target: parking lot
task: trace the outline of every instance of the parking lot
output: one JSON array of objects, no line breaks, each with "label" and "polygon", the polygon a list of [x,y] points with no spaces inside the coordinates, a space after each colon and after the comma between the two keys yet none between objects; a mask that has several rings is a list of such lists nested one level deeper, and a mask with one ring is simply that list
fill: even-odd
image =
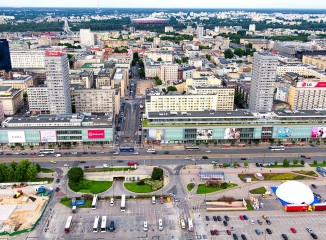
[{"label": "parking lot", "polygon": [[[126,212],[120,212],[120,201],[116,200],[115,204],[112,208],[109,201],[98,201],[97,209],[93,210],[88,208],[79,208],[76,214],[72,214],[70,209],[67,208],[58,203],[54,210],[54,216],[50,221],[49,231],[46,234],[49,239],[55,238],[76,239],[96,239],[100,238],[107,239],[131,239],[144,238],[147,236],[150,240],[153,237],[158,236],[162,239],[172,239],[172,235],[177,240],[180,233],[180,229],[178,223],[178,218],[176,210],[171,203],[159,204],[160,203],[151,204],[150,200],[126,200]],[[103,216],[107,216],[107,226],[112,219],[115,223],[115,231],[103,233],[99,232],[95,233],[92,232],[93,224],[96,215]],[[64,234],[64,226],[69,215],[74,217],[70,234]],[[163,219],[163,231],[158,231],[158,219]],[[148,230],[146,233],[143,229],[143,222],[145,219],[148,223]]]},{"label": "parking lot", "polygon": [[[262,239],[275,240],[279,240],[283,239],[280,235],[284,233],[288,236],[289,240],[304,240],[313,239],[305,228],[308,227],[312,228],[314,232],[318,235],[318,239],[326,239],[326,230],[324,227],[326,223],[326,219],[323,212],[315,212],[293,213],[279,212],[278,216],[276,212],[258,211],[251,211],[237,214],[236,213],[224,212],[207,213],[206,215],[210,217],[210,221],[206,221],[204,216],[202,216],[202,220],[206,223],[206,228],[208,235],[208,239],[233,239],[232,235],[227,235],[226,230],[231,230],[232,234],[236,233],[239,239],[241,234],[245,234],[248,240]],[[222,217],[227,214],[230,218],[229,224],[226,228],[221,221],[214,222],[212,217],[218,215]],[[239,217],[240,214],[246,214],[248,218],[254,220],[254,225],[250,224],[249,220],[241,220]],[[209,232],[215,229],[219,230],[219,236],[211,236]],[[271,225],[267,225],[265,220],[262,219],[262,215],[266,215],[271,222]],[[297,233],[292,233],[290,230],[291,226],[297,229]],[[264,233],[258,236],[255,232],[255,228]],[[272,230],[272,234],[268,234],[264,229],[269,228]],[[257,221],[259,219],[264,223],[260,226]]]}]

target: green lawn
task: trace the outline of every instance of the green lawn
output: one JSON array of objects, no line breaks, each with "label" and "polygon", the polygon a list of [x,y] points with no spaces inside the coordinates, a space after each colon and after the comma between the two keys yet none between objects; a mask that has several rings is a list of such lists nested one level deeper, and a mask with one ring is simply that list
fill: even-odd
[{"label": "green lawn", "polygon": [[137,185],[137,183],[131,182],[129,183],[125,183],[124,185],[126,189],[132,192],[139,193],[148,193],[153,192],[152,186],[148,185],[149,184],[141,185]]},{"label": "green lawn", "polygon": [[88,180],[84,179],[77,184],[69,181],[69,183],[68,184],[71,190],[76,192],[87,193],[97,194],[105,191],[109,189],[112,185],[112,181],[96,181]]},{"label": "green lawn", "polygon": [[302,170],[298,171],[294,171],[292,172],[306,175],[316,177],[318,177],[318,174],[313,171],[309,171]]},{"label": "green lawn", "polygon": [[[205,194],[205,192],[206,190],[206,193],[210,193],[215,192],[222,190],[224,190],[223,188],[219,187],[213,187],[209,186],[205,187],[205,184],[199,184],[197,189],[196,194]],[[229,183],[228,182],[227,188],[229,188],[237,186],[237,184]]]},{"label": "green lawn", "polygon": [[48,181],[48,183],[52,183],[54,179],[55,178],[37,178],[34,180],[29,182],[35,182]]},{"label": "green lawn", "polygon": [[[313,178],[306,176],[302,176],[295,173],[262,173],[263,176],[265,181],[272,180],[309,180],[313,179]],[[239,177],[242,181],[245,176],[251,177],[252,181],[261,181],[254,177],[254,174],[238,174]]]},{"label": "green lawn", "polygon": [[318,167],[316,166],[326,167],[326,163],[318,163],[316,164],[309,164],[310,167]]},{"label": "green lawn", "polygon": [[238,177],[243,181],[245,177],[250,177],[252,181],[258,181],[258,179],[253,175],[255,174],[238,174]]},{"label": "green lawn", "polygon": [[[68,207],[69,208],[73,208],[69,205],[71,204],[71,199],[67,198],[64,199],[63,197],[60,201],[60,203]],[[92,200],[86,200],[86,204],[83,206],[79,206],[76,208],[90,208],[92,203]]]},{"label": "green lawn", "polygon": [[266,188],[265,187],[261,187],[259,188],[253,189],[249,191],[251,194],[264,194],[266,192]]},{"label": "green lawn", "polygon": [[195,184],[193,183],[189,183],[187,186],[187,190],[190,191],[192,191],[195,186]]},{"label": "green lawn", "polygon": [[40,173],[51,173],[56,172],[52,169],[46,168],[41,168]]},{"label": "green lawn", "polygon": [[283,164],[277,164],[279,165],[268,166],[268,165],[264,167],[267,168],[293,168],[291,167],[295,168],[300,167],[304,167],[304,165],[298,164],[286,166],[281,165]]},{"label": "green lawn", "polygon": [[254,210],[254,209],[250,201],[251,200],[246,200],[247,206],[247,210]]},{"label": "green lawn", "polygon": [[136,169],[132,167],[133,168],[129,167],[124,167],[126,168],[95,168],[85,169],[84,172],[104,172],[119,171],[132,171],[136,170]]}]

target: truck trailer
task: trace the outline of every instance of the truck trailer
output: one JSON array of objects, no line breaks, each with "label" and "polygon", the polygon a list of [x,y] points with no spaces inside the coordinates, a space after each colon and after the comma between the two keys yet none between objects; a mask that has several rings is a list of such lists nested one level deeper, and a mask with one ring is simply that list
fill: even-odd
[{"label": "truck trailer", "polygon": [[315,203],[317,204],[313,204],[313,210],[316,211],[325,211],[326,209],[326,203]]},{"label": "truck trailer", "polygon": [[308,211],[309,209],[309,205],[307,204],[287,204],[286,206],[285,204],[284,210],[287,212],[291,212],[304,211]]}]

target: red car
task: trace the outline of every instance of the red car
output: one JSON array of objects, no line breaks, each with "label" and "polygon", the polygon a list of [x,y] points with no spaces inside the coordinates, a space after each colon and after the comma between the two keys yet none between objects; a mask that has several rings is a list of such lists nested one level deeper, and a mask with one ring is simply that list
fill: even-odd
[{"label": "red car", "polygon": [[242,220],[244,220],[244,219],[243,215],[241,215],[238,217]]},{"label": "red car", "polygon": [[307,156],[305,156],[305,159],[311,159],[311,157]]},{"label": "red car", "polygon": [[219,235],[218,229],[217,231],[215,228],[214,233],[215,235]]},{"label": "red car", "polygon": [[231,235],[231,231],[229,230],[227,230],[227,234],[230,235]]},{"label": "red car", "polygon": [[90,168],[95,168],[95,165],[90,165]]},{"label": "red car", "polygon": [[292,227],[291,229],[290,227],[290,229],[292,233],[296,233],[298,231],[296,229]]},{"label": "red car", "polygon": [[132,166],[137,165],[139,164],[136,162],[128,162],[128,166]]}]

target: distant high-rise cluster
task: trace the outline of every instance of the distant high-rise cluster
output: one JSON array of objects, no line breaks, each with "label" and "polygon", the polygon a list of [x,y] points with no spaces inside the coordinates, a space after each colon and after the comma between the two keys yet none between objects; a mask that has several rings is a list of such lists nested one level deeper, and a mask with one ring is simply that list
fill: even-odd
[{"label": "distant high-rise cluster", "polygon": [[9,45],[8,41],[5,39],[0,39],[0,70],[10,71],[12,68],[10,56]]}]

